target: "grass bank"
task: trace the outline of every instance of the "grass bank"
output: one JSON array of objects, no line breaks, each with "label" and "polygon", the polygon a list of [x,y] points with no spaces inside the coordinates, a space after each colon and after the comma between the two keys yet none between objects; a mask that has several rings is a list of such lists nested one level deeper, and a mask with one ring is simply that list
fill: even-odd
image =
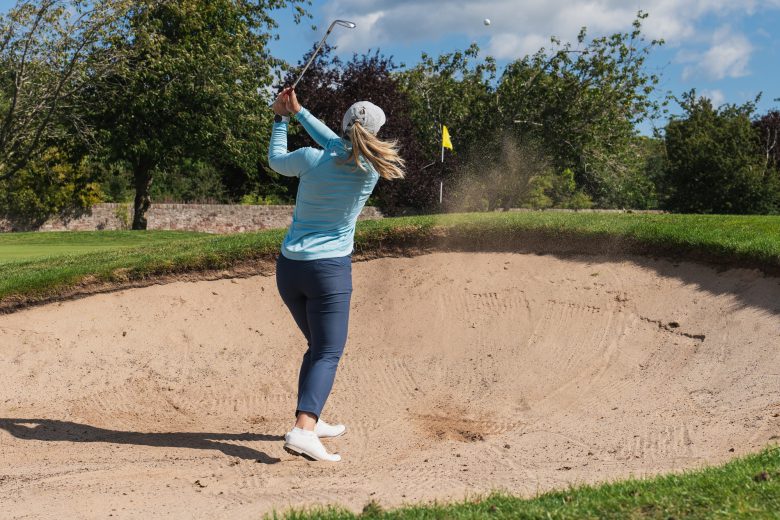
[{"label": "grass bank", "polygon": [[[545,253],[644,254],[665,255],[730,265],[759,268],[769,273],[780,274],[780,216],[753,216],[618,214],[557,212],[510,212],[406,217],[361,222],[356,233],[355,256],[364,258],[438,250],[492,250]],[[107,231],[0,234],[0,310],[11,310],[28,304],[91,291],[95,286],[130,285],[165,276],[196,272],[227,270],[243,264],[261,263],[269,266],[279,249],[285,230],[271,230],[263,232],[223,235],[160,231],[136,232]]]},{"label": "grass bank", "polygon": [[294,511],[279,515],[283,518],[301,520],[338,520],[356,518],[409,519],[572,519],[708,519],[712,518],[759,519],[780,519],[780,448],[774,447],[757,454],[734,460],[722,466],[642,480],[630,480],[598,486],[586,486],[548,493],[526,500],[502,494],[494,494],[484,499],[441,505],[410,506],[383,512],[380,504],[368,503],[361,515],[355,515],[346,510],[335,508]]}]

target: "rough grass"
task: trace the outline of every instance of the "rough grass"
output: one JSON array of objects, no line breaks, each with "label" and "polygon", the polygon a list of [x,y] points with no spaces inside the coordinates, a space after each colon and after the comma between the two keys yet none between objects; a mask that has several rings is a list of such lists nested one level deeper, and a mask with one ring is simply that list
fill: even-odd
[{"label": "rough grass", "polygon": [[[668,255],[724,264],[759,268],[773,274],[780,274],[780,216],[671,215],[582,213],[564,212],[509,212],[405,217],[361,222],[356,233],[355,256],[370,257],[414,251],[449,250],[508,250],[547,253],[630,253]],[[270,230],[264,232],[223,235],[159,231],[139,232],[118,232],[112,231],[0,234],[0,302],[43,301],[93,283],[125,283],[178,273],[229,269],[244,262],[272,260],[278,252],[285,230]]]},{"label": "rough grass", "polygon": [[357,518],[408,519],[662,519],[711,519],[715,518],[766,519],[780,519],[780,447],[771,447],[757,454],[737,459],[722,466],[640,480],[629,480],[596,486],[585,486],[547,493],[531,499],[523,499],[503,494],[493,494],[482,499],[473,499],[456,503],[417,505],[386,511],[376,502],[367,503],[361,515],[356,515],[337,507],[296,510],[268,517],[302,520],[335,520]]}]

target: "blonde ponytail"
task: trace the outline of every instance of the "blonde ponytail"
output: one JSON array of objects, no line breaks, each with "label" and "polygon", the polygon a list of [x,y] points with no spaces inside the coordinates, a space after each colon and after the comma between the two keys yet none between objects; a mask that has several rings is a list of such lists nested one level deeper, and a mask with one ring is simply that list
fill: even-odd
[{"label": "blonde ponytail", "polygon": [[405,162],[399,155],[397,140],[383,141],[367,130],[358,122],[354,122],[349,132],[349,139],[352,143],[351,158],[359,168],[365,172],[367,170],[360,160],[360,155],[371,163],[381,177],[388,180],[404,178],[405,174],[404,170]]}]

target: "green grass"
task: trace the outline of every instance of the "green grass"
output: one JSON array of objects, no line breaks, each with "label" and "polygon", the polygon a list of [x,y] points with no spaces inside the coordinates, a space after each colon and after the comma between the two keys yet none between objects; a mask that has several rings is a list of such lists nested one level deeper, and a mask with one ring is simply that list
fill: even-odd
[{"label": "green grass", "polygon": [[[470,500],[456,503],[409,506],[384,512],[380,504],[368,503],[359,518],[411,519],[639,519],[780,519],[780,448],[773,447],[756,454],[734,460],[722,466],[640,480],[629,480],[597,486],[585,486],[547,493],[531,499],[523,499],[503,494],[493,494],[481,500]],[[280,516],[291,519],[312,519],[331,520],[356,518],[348,511],[333,506],[329,508],[290,511]]]},{"label": "green grass", "polygon": [[368,222],[363,225],[363,231],[383,234],[396,232],[399,227],[410,226],[423,233],[438,225],[448,228],[449,234],[486,244],[519,236],[530,231],[565,240],[574,236],[612,239],[620,237],[664,253],[700,253],[714,259],[718,257],[730,261],[742,259],[767,266],[780,266],[780,216],[675,215],[671,214],[618,214],[551,212],[511,212],[505,213],[460,214],[392,219]]},{"label": "green grass", "polygon": [[[426,249],[503,249],[553,251],[582,248],[597,252],[647,252],[676,255],[761,268],[771,272],[780,272],[780,216],[660,215],[547,212],[510,212],[409,217],[360,222],[356,236],[355,249],[358,255],[383,255],[412,247]],[[224,269],[245,261],[274,258],[279,249],[285,230],[271,230],[264,232],[222,235],[175,232],[72,232],[0,234],[0,301],[46,299],[86,280],[101,282],[136,280],[165,274],[212,269]]]},{"label": "green grass", "polygon": [[170,231],[149,232],[115,231],[93,232],[74,231],[72,232],[32,233],[0,233],[0,264],[17,261],[41,259],[59,256],[76,255],[93,252],[104,251],[120,248],[133,247],[163,243],[202,235],[201,233]]},{"label": "green grass", "polygon": [[[6,245],[0,240],[0,300],[11,297],[39,297],[52,296],[87,279],[99,282],[138,280],[151,276],[180,272],[227,268],[239,262],[270,255],[278,249],[283,233],[282,229],[267,232],[235,235],[216,235],[149,231],[139,232],[137,238],[115,235],[122,232],[93,232],[89,239],[93,245],[93,251],[77,252],[78,244],[74,242],[58,249],[49,248],[50,256],[4,262],[6,246],[14,255],[19,255],[25,246],[20,244]],[[69,241],[68,232],[39,234],[56,245],[59,240]],[[38,254],[44,244],[32,242],[29,246],[32,255]],[[106,234],[108,247],[100,249],[95,244]],[[75,252],[64,253],[71,246]]]}]

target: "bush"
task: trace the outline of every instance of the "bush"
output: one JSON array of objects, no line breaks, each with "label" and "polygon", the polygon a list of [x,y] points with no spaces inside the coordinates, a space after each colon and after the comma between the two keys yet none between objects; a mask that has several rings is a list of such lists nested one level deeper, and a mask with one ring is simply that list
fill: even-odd
[{"label": "bush", "polygon": [[102,196],[99,184],[92,179],[92,172],[87,157],[77,161],[56,147],[49,147],[38,157],[31,160],[11,178],[0,182],[0,214],[7,215],[19,228],[33,228],[38,226],[51,216],[57,214],[65,216],[82,212],[101,200]]},{"label": "bush", "polygon": [[123,162],[119,161],[120,162],[106,163],[95,162],[92,167],[96,170],[96,177],[100,179],[100,185],[103,202],[119,203],[132,202],[134,193],[131,181],[132,175],[127,164]]},{"label": "bush", "polygon": [[264,195],[256,194],[245,194],[240,200],[241,205],[280,205],[289,204],[289,201],[279,195],[273,194]]},{"label": "bush", "polygon": [[507,132],[498,132],[478,150],[472,150],[471,156],[456,172],[454,189],[450,189],[447,198],[447,209],[451,211],[489,211],[519,207],[527,200],[533,188],[535,179],[551,175],[548,160],[534,144],[519,141]]},{"label": "bush", "polygon": [[729,105],[716,109],[708,98],[696,98],[695,90],[684,95],[680,103],[685,112],[684,117],[670,120],[666,127],[665,141],[667,154],[666,175],[670,193],[666,205],[673,211],[693,213],[719,213],[742,214],[777,213],[780,209],[780,177],[762,151],[759,133],[750,120],[756,104],[748,103],[741,106]]},{"label": "bush", "polygon": [[149,191],[153,201],[160,202],[209,203],[225,203],[229,202],[222,179],[220,171],[211,164],[203,161],[184,159],[177,165],[155,172],[154,179]]},{"label": "bush", "polygon": [[558,175],[548,169],[542,174],[535,177],[531,182],[531,189],[522,206],[535,209],[557,208],[580,209],[586,209],[592,207],[593,203],[589,196],[581,190],[577,189],[574,177],[574,172],[570,169],[566,169]]}]

